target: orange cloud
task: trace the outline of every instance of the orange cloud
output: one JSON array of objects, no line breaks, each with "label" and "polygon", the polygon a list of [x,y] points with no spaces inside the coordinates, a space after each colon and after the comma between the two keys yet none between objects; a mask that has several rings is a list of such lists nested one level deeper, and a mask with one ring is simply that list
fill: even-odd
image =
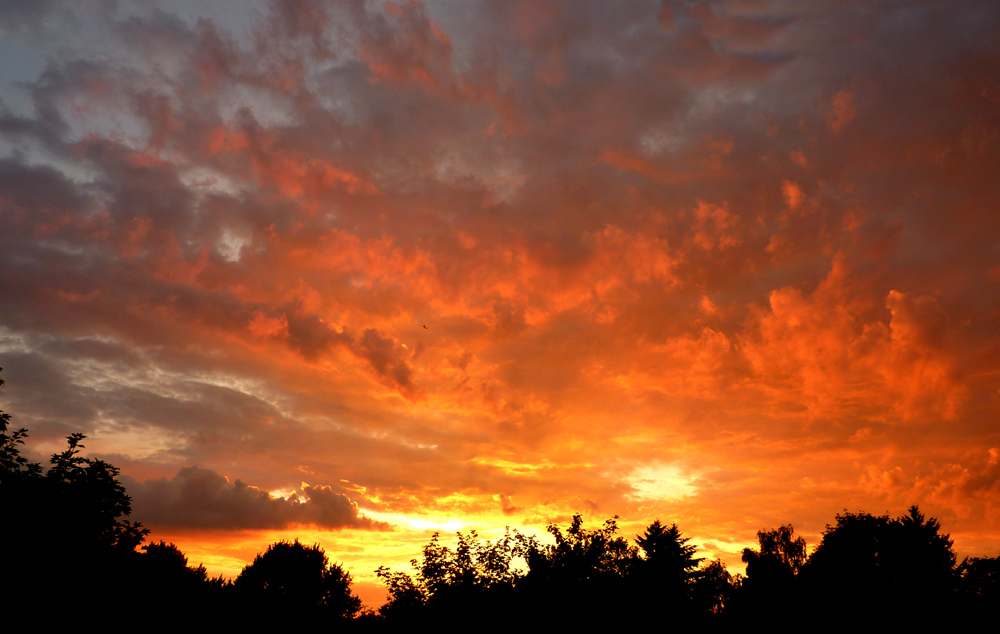
[{"label": "orange cloud", "polygon": [[889,321],[869,320],[872,304],[851,281],[849,271],[842,261],[837,260],[827,277],[810,297],[788,287],[771,293],[769,311],[759,311],[755,320],[758,335],[744,341],[744,350],[759,375],[766,380],[792,380],[813,403],[810,410],[819,413],[850,407],[862,398],[908,419],[920,415],[938,414],[952,419],[963,399],[964,389],[954,374],[955,355],[947,344],[947,319],[931,297],[911,297],[893,290],[888,295]]},{"label": "orange cloud", "polygon": [[789,209],[794,210],[799,207],[804,199],[804,195],[800,186],[790,181],[784,180],[782,186],[782,191]]},{"label": "orange cloud", "polygon": [[[69,431],[90,434],[88,449],[125,467],[155,512],[199,527],[170,526],[194,551],[226,566],[295,526],[348,551],[358,566],[410,560],[434,528],[543,527],[578,510],[625,517],[636,532],[653,516],[669,517],[733,564],[759,528],[791,522],[812,539],[841,509],[918,503],[947,522],[958,542],[993,549],[1000,543],[1000,520],[990,500],[998,401],[997,204],[996,37],[1000,11],[985,3],[864,3],[860,13],[821,3],[635,4],[540,2],[425,4],[277,0],[239,17],[208,8],[148,10],[106,19],[69,3],[11,6],[0,39],[26,55],[10,62],[0,121],[0,324],[0,363],[8,380],[3,404],[48,452]],[[229,520],[206,521],[216,498]],[[157,507],[149,486],[176,498]],[[397,527],[371,537],[378,521]]]},{"label": "orange cloud", "polygon": [[836,93],[832,99],[829,111],[827,115],[827,121],[834,132],[839,133],[857,116],[857,110],[854,104],[854,96],[852,92],[842,90]]}]

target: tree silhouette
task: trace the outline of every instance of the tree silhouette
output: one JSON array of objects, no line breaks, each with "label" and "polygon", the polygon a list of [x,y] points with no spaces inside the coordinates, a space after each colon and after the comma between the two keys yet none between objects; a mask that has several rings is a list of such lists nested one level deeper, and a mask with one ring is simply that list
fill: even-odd
[{"label": "tree silhouette", "polygon": [[[27,436],[27,430],[23,428],[14,431],[8,435],[8,430],[11,418],[6,412],[0,409],[0,487],[9,486],[14,486],[15,482],[27,478],[34,478],[41,475],[41,466],[36,463],[30,463],[27,458],[21,455],[19,445],[24,445],[24,440]],[[0,387],[6,382],[0,377]]]},{"label": "tree silhouette", "polygon": [[57,501],[65,522],[79,539],[98,548],[112,548],[125,552],[133,552],[143,541],[148,532],[140,524],[121,519],[131,513],[131,500],[122,484],[117,480],[120,470],[107,462],[85,458],[79,455],[85,435],[75,432],[68,437],[68,447],[64,452],[51,455],[51,467],[46,474],[46,479],[57,495]]},{"label": "tree silhouette", "polygon": [[701,569],[695,582],[694,593],[694,606],[698,612],[715,615],[721,615],[731,603],[740,588],[740,577],[734,578],[719,559],[710,562]]},{"label": "tree silhouette", "polygon": [[956,579],[958,587],[960,604],[963,612],[978,616],[992,616],[1000,602],[1000,557],[983,557],[981,558],[965,558],[956,570]]},{"label": "tree silhouette", "polygon": [[531,572],[542,571],[564,583],[579,584],[625,577],[637,559],[637,550],[623,538],[617,535],[617,516],[607,520],[601,528],[593,530],[584,529],[581,514],[575,514],[565,533],[555,524],[548,525],[547,530],[555,540],[555,544],[528,551],[528,562]]},{"label": "tree silhouette", "polygon": [[[134,618],[149,620],[152,604],[161,608],[155,617],[157,626],[161,628],[190,628],[192,622],[198,622],[202,629],[208,629],[209,625],[224,627],[231,625],[231,618],[224,616],[236,611],[238,607],[231,600],[228,584],[222,577],[210,578],[204,566],[190,566],[184,553],[174,544],[161,541],[143,546],[141,554],[134,558],[128,570],[129,583],[134,586],[128,595]],[[149,597],[156,597],[155,603],[151,604]]]},{"label": "tree silhouette", "polygon": [[793,537],[794,529],[791,525],[783,525],[776,529],[758,531],[757,538],[760,549],[756,550],[748,548],[744,549],[742,558],[744,562],[748,564],[748,576],[754,574],[750,568],[756,568],[758,576],[779,577],[788,578],[797,574],[806,560],[806,543],[804,539]]},{"label": "tree silhouette", "polygon": [[696,583],[701,576],[698,570],[701,559],[694,557],[697,548],[688,544],[689,538],[682,537],[676,523],[667,528],[657,519],[640,535],[635,539],[644,556],[635,563],[630,581],[639,596],[641,605],[656,606],[656,610],[668,610],[676,617],[680,615],[692,616],[698,609],[694,602]]},{"label": "tree silhouette", "polygon": [[259,553],[252,562],[245,567],[234,582],[235,591],[246,601],[258,609],[266,605],[271,617],[275,618],[292,613],[298,613],[307,618],[339,619],[346,620],[354,617],[361,607],[360,600],[351,593],[351,577],[340,565],[330,564],[324,550],[318,545],[304,546],[296,539],[294,542],[280,541],[270,545],[264,553]]},{"label": "tree silhouette", "polygon": [[911,593],[927,593],[936,594],[952,590],[956,560],[950,535],[940,533],[940,523],[934,518],[926,518],[916,506],[911,506],[906,514],[889,524],[889,535],[888,548],[882,548],[880,566],[885,569],[889,583],[902,587],[912,586],[914,581],[919,579],[919,587],[906,589]]},{"label": "tree silhouette", "polygon": [[210,581],[206,568],[202,565],[195,567],[189,566],[187,557],[174,543],[168,543],[162,541],[149,544],[142,547],[143,554],[139,561],[149,583],[157,585],[162,592],[175,591],[183,591],[204,586],[218,586],[222,585],[221,577]]},{"label": "tree silhouette", "polygon": [[438,533],[434,534],[430,543],[424,548],[423,559],[420,563],[413,562],[417,568],[420,581],[432,598],[441,593],[458,588],[485,590],[494,587],[513,584],[515,575],[510,566],[512,558],[519,552],[516,536],[507,528],[504,537],[493,542],[479,539],[475,530],[466,535],[457,532],[457,545],[454,551],[440,543]]},{"label": "tree silhouette", "polygon": [[[131,500],[117,478],[119,470],[107,462],[81,457],[83,434],[75,433],[69,436],[67,450],[52,455],[50,468],[44,473],[40,464],[29,462],[19,451],[28,433],[23,429],[8,433],[10,416],[0,411],[0,503],[9,521],[0,522],[0,539],[7,549],[6,565],[20,572],[19,583],[11,590],[15,597],[44,589],[59,594],[69,608],[108,602],[112,588],[120,593],[128,590],[123,572],[130,568],[137,547],[149,532],[138,524],[124,519],[131,512]],[[61,573],[70,562],[79,573],[73,576]]]},{"label": "tree silhouette", "polygon": [[420,585],[408,574],[404,572],[393,571],[385,566],[381,566],[376,571],[377,577],[387,586],[388,596],[387,602],[379,609],[380,616],[392,622],[414,622],[424,618],[428,600],[427,594],[424,588]]},{"label": "tree silhouette", "polygon": [[491,612],[502,609],[503,603],[508,603],[518,576],[511,566],[512,559],[523,555],[524,537],[508,528],[503,537],[495,541],[481,540],[476,532],[457,533],[457,546],[453,549],[441,543],[439,532],[435,533],[423,550],[422,559],[410,561],[416,572],[416,577],[382,567],[376,571],[377,576],[386,584],[389,592],[389,600],[380,612],[383,617],[394,622],[432,619],[438,623],[461,623],[484,611]]},{"label": "tree silhouette", "polygon": [[952,606],[955,577],[954,567],[955,559],[949,535],[940,533],[940,525],[934,518],[926,519],[914,505],[906,515],[892,520],[888,515],[874,516],[863,512],[837,514],[835,525],[827,527],[820,544],[810,558],[803,570],[818,605],[828,612],[853,615],[877,613],[895,621],[908,620],[915,623],[941,617]]},{"label": "tree silhouette", "polygon": [[667,528],[657,518],[646,530],[642,535],[637,536],[636,543],[642,550],[644,554],[644,560],[652,567],[667,574],[675,576],[683,582],[689,581],[702,559],[693,557],[697,549],[693,546],[687,544],[691,539],[682,537],[676,523]]},{"label": "tree silhouette", "polygon": [[776,529],[758,531],[757,538],[759,549],[744,548],[741,559],[747,564],[747,577],[742,585],[738,611],[753,618],[763,618],[771,611],[775,598],[787,606],[783,612],[790,617],[796,616],[800,603],[800,589],[795,578],[806,560],[806,543],[804,539],[794,537],[794,528],[790,524],[781,526]]},{"label": "tree silhouette", "polygon": [[[617,534],[617,517],[606,520],[601,528],[590,530],[583,527],[582,515],[576,513],[565,533],[555,524],[549,525],[547,530],[556,543],[543,546],[534,540],[526,540],[526,558],[529,570],[524,579],[518,584],[530,612],[545,623],[596,627],[619,625],[628,612],[623,608],[630,600],[627,583],[628,576],[638,559],[637,549]],[[595,612],[595,606],[606,606],[614,605],[623,607],[615,611]]]}]

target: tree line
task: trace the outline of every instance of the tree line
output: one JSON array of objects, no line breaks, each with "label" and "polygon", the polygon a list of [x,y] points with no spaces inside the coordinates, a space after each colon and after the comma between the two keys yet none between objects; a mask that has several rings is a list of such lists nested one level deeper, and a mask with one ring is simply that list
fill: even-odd
[{"label": "tree line", "polygon": [[581,514],[574,515],[568,526],[549,525],[546,543],[509,528],[501,539],[481,540],[475,531],[457,534],[455,546],[446,546],[436,532],[407,572],[381,567],[375,573],[388,589],[388,602],[377,610],[366,609],[352,592],[350,575],[317,545],[283,541],[268,546],[232,580],[210,577],[203,566],[192,566],[177,546],[163,542],[144,544],[148,531],[129,519],[131,501],[113,465],[81,456],[83,435],[71,434],[65,451],[52,455],[48,469],[21,456],[26,430],[9,431],[10,416],[0,410],[0,540],[4,547],[4,594],[12,606],[48,604],[65,614],[105,616],[179,626],[278,626],[294,623],[373,632],[417,625],[499,631],[531,624],[552,627],[644,627],[668,619],[671,625],[714,629],[749,623],[823,624],[921,625],[987,616],[1000,602],[1000,557],[956,559],[951,540],[934,518],[926,518],[915,505],[900,517],[848,511],[837,515],[811,553],[790,524],[757,532],[757,547],[743,550],[746,574],[731,575],[720,560],[705,561],[677,526],[654,521],[631,541],[620,534],[616,516],[595,529],[585,528]]}]

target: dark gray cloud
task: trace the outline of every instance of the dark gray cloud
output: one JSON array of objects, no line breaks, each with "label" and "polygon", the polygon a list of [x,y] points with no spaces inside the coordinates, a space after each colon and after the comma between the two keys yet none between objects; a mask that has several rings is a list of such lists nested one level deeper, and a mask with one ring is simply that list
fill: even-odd
[{"label": "dark gray cloud", "polygon": [[160,526],[229,529],[277,529],[299,524],[307,524],[329,529],[354,528],[384,530],[388,525],[371,520],[360,513],[356,504],[345,495],[325,486],[305,486],[287,498],[277,498],[238,479],[234,482],[212,470],[188,466],[180,470],[173,479],[152,479],[140,482],[124,475],[121,479],[132,499],[132,518],[150,526]]}]

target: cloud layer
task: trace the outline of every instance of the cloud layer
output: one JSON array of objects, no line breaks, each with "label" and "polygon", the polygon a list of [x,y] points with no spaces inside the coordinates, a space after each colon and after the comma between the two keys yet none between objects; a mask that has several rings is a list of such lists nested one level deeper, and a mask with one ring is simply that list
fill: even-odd
[{"label": "cloud layer", "polygon": [[[10,59],[0,76],[0,360],[6,380],[4,406],[47,453],[69,432],[86,432],[88,449],[123,466],[139,512],[153,525],[269,529],[296,524],[368,530],[380,522],[540,526],[574,512],[673,521],[731,561],[759,528],[789,522],[813,537],[842,508],[898,512],[916,502],[953,532],[961,549],[1000,548],[1000,520],[989,496],[1000,439],[1000,193],[994,167],[1000,163],[1000,7],[977,1],[461,2],[277,1],[191,8],[184,2],[14,3],[0,10],[0,35]],[[299,491],[294,501],[265,491]]]}]

